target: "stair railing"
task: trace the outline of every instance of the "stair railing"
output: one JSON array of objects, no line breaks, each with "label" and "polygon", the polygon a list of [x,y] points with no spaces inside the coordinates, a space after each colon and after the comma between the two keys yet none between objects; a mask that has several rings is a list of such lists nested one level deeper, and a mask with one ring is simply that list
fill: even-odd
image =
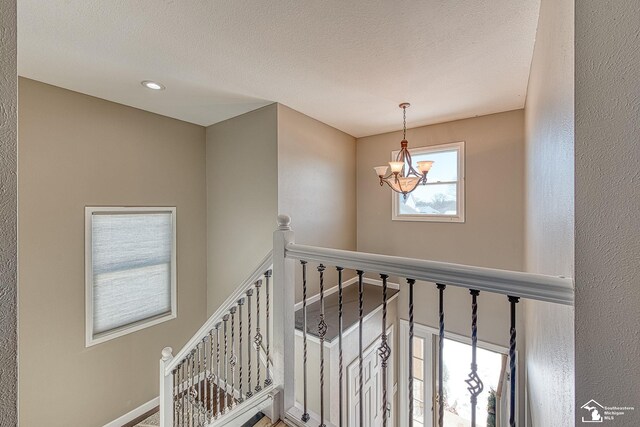
[{"label": "stair railing", "polygon": [[[365,273],[378,275],[382,288],[382,319],[378,352],[383,377],[387,375],[388,364],[392,349],[386,338],[389,276],[402,278],[408,289],[409,349],[413,349],[414,311],[414,287],[434,285],[434,297],[439,301],[439,348],[437,365],[438,379],[434,426],[444,426],[443,377],[443,347],[446,334],[444,303],[447,285],[469,290],[471,319],[469,334],[471,338],[472,358],[467,384],[471,398],[472,416],[471,426],[475,427],[477,398],[483,389],[476,358],[478,338],[478,308],[482,293],[489,292],[504,295],[510,309],[509,319],[505,319],[509,333],[509,378],[516,378],[516,308],[521,298],[573,306],[574,294],[572,279],[512,271],[309,246],[296,244],[288,215],[278,215],[278,229],[274,233],[272,255],[267,256],[256,270],[214,314],[174,358],[169,347],[163,350],[160,366],[160,390],[161,426],[195,426],[238,425],[238,415],[254,408],[257,401],[271,398],[271,420],[284,419],[291,425],[321,427],[347,426],[343,399],[345,387],[342,344],[342,298],[344,270],[355,270],[358,287],[359,375],[358,392],[360,413],[356,427],[367,427],[363,413],[363,322],[365,318],[363,309]],[[327,331],[324,315],[324,274],[329,269],[337,270],[339,299],[339,384],[329,384],[324,371],[324,353],[320,351],[320,366],[308,367],[306,328],[303,332],[302,354],[296,354],[295,315],[295,292],[297,285],[302,287],[304,324],[307,324],[306,310],[307,302],[306,282],[309,275],[317,273],[321,285],[319,297],[321,312],[317,326],[318,336],[322,342]],[[378,403],[383,414],[382,426],[387,427],[391,394],[386,381],[382,381],[382,399]],[[300,381],[305,397],[301,403],[295,400],[295,366],[297,358],[303,361],[304,374]],[[509,426],[516,426],[516,381],[509,381]],[[338,413],[326,413],[323,391],[329,389],[340,396]],[[307,406],[307,389],[317,386],[320,391],[320,413],[313,413]],[[413,426],[413,375],[410,374],[407,388],[408,402],[398,402],[408,407],[408,426]],[[317,369],[320,376],[317,384],[308,383],[307,368]],[[267,368],[251,371],[250,359]],[[236,380],[235,369],[243,366],[248,368]],[[247,331],[239,332],[243,326],[239,320],[246,318]],[[296,283],[296,269],[301,272],[302,283]],[[247,351],[237,353],[238,345]]]},{"label": "stair railing", "polygon": [[[359,314],[359,377],[358,390],[360,414],[358,423],[349,427],[368,427],[363,413],[364,404],[363,399],[363,286],[365,273],[378,275],[382,286],[382,318],[378,354],[382,371],[382,388],[380,406],[382,414],[382,426],[387,427],[391,394],[385,379],[392,349],[386,338],[388,291],[388,278],[392,276],[402,278],[408,288],[409,348],[413,350],[414,310],[414,287],[434,285],[434,297],[439,301],[439,348],[437,365],[438,377],[434,426],[444,426],[443,353],[444,339],[446,335],[444,302],[446,286],[460,287],[469,290],[471,319],[470,329],[472,360],[468,377],[466,381],[471,398],[471,425],[475,427],[477,399],[484,386],[479,375],[476,356],[478,345],[478,309],[481,293],[488,292],[504,295],[510,310],[509,319],[505,319],[509,336],[509,377],[516,379],[516,308],[521,298],[573,306],[574,297],[573,280],[567,278],[415,259],[301,245],[295,243],[289,216],[279,215],[278,228],[274,234],[273,262],[275,299],[274,316],[277,320],[274,324],[274,381],[282,386],[283,391],[280,410],[286,420],[293,425],[318,427],[348,426],[342,400],[345,388],[342,343],[342,315],[343,270],[355,270],[358,284]],[[307,324],[306,308],[307,304],[306,286],[308,277],[315,269],[320,285],[320,312],[317,330],[321,345],[319,366],[307,367],[306,327],[303,333],[303,354],[295,355],[294,292],[296,286],[303,286],[303,324]],[[338,278],[339,306],[338,318],[339,357],[339,384],[329,384],[324,371],[325,364],[322,343],[328,327],[325,321],[323,282],[327,269],[336,269]],[[303,360],[303,402],[295,402],[295,376],[293,367],[296,357]],[[407,405],[408,421],[402,425],[413,426],[413,386],[412,363],[408,363],[410,371],[407,390],[408,402],[399,401],[399,405]],[[509,426],[516,427],[516,380],[509,382]],[[312,413],[307,406],[307,391],[308,387],[318,387],[320,413]],[[339,395],[339,410],[330,414],[326,412],[325,389]],[[306,372],[308,368],[316,369],[319,374],[319,383],[308,384]],[[302,282],[297,284],[295,276],[296,269],[300,269]]]},{"label": "stair railing", "polygon": [[160,364],[160,422],[163,427],[187,427],[220,425],[274,397],[274,385],[271,377],[273,368],[270,357],[271,345],[272,253],[269,253],[249,276],[226,300],[174,357],[170,347],[163,349]]}]

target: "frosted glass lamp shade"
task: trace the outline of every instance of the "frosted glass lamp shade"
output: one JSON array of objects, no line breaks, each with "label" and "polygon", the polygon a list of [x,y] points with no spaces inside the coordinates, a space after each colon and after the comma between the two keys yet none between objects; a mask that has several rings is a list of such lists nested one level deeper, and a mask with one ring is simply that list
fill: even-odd
[{"label": "frosted glass lamp shade", "polygon": [[418,185],[421,179],[417,177],[400,177],[397,181],[394,179],[390,179],[389,184],[394,191],[401,193],[409,193],[413,191]]},{"label": "frosted glass lamp shade", "polygon": [[377,175],[382,177],[382,176],[386,175],[388,168],[388,166],[377,166],[379,167],[374,167],[374,171],[375,170]]},{"label": "frosted glass lamp shade", "polygon": [[404,162],[398,161],[393,161],[388,163],[393,173],[400,173],[402,170],[404,166]]},{"label": "frosted glass lamp shade", "polygon": [[434,162],[432,161],[418,161],[417,164],[419,171],[424,174],[425,173],[429,172]]}]

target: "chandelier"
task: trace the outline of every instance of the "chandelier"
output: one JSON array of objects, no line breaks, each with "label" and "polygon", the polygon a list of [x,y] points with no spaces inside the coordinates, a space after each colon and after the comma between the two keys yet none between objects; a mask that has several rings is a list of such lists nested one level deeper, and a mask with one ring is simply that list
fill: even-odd
[{"label": "chandelier", "polygon": [[[408,147],[408,142],[406,138],[406,109],[411,105],[405,102],[399,105],[403,112],[403,139],[401,142],[401,149],[396,157],[395,161],[390,161],[388,166],[378,166],[374,168],[379,178],[381,187],[385,183],[395,192],[403,194],[404,199],[421,184],[423,185],[427,183],[427,175],[434,162],[432,161],[421,161],[417,162],[418,171],[416,171],[412,164],[412,159]],[[389,167],[391,172],[387,174]]]}]

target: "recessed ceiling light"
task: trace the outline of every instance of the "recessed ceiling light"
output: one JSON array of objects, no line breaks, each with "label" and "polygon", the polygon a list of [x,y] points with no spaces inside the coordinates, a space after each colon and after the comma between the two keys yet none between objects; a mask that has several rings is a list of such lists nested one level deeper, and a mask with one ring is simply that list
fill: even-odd
[{"label": "recessed ceiling light", "polygon": [[164,90],[165,86],[157,82],[146,80],[141,82],[142,85],[147,88],[153,90]]}]

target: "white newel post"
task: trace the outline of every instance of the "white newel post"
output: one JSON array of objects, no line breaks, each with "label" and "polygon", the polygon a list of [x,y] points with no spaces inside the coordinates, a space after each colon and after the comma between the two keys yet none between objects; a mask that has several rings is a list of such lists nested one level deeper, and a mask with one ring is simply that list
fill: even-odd
[{"label": "white newel post", "polygon": [[294,234],[290,227],[291,219],[288,215],[278,215],[278,229],[274,232],[273,259],[273,327],[273,382],[281,387],[280,410],[279,416],[284,418],[285,411],[293,407],[295,402],[294,384],[295,348],[295,260],[286,258],[285,255],[286,245],[294,242]]},{"label": "white newel post", "polygon": [[162,356],[159,364],[160,370],[160,394],[159,399],[160,427],[173,427],[173,415],[174,411],[173,406],[173,375],[170,373],[165,376],[165,368],[173,360],[172,347],[165,347],[162,351]]}]

